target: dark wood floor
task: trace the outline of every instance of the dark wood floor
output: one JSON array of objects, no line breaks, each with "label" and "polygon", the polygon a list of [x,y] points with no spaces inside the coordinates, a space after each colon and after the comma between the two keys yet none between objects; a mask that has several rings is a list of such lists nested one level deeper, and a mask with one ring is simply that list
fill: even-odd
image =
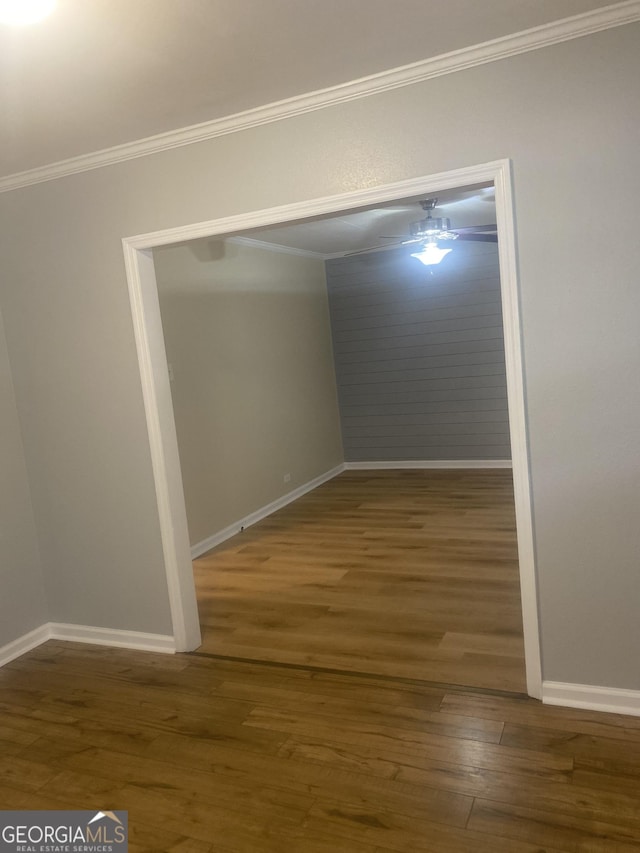
[{"label": "dark wood floor", "polygon": [[348,471],[211,551],[194,563],[203,635],[203,651],[247,659],[255,659],[522,692],[526,690],[512,479],[509,469],[443,471]]},{"label": "dark wood floor", "polygon": [[[198,563],[207,645],[197,653],[169,656],[51,641],[0,670],[0,808],[128,810],[132,853],[633,853],[640,853],[640,719],[551,707],[497,687],[520,688],[521,647],[511,498],[507,472],[423,476],[411,471],[399,477],[352,473],[328,484]],[[492,673],[492,686],[472,686]],[[254,657],[253,663],[223,656]]]},{"label": "dark wood floor", "polygon": [[266,663],[248,664],[198,655],[165,656],[51,641],[0,670],[0,801],[3,809],[125,809],[129,814],[132,853],[416,853],[638,853],[640,846],[640,719],[543,706],[534,700],[349,673],[333,674]]}]

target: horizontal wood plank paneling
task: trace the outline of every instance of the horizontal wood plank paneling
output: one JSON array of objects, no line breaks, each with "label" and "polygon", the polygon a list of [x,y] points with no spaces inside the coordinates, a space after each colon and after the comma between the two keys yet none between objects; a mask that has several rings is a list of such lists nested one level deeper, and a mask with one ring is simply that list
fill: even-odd
[{"label": "horizontal wood plank paneling", "polygon": [[426,268],[401,249],[331,260],[326,264],[335,360],[346,461],[370,461],[510,458],[510,449],[498,255],[496,245],[459,242],[439,267]]}]

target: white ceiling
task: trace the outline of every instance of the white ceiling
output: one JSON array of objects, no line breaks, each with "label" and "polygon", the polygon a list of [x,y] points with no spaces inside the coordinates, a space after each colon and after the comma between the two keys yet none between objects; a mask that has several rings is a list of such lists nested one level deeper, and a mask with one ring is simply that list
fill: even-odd
[{"label": "white ceiling", "polygon": [[427,0],[165,0],[59,0],[55,15],[35,27],[12,30],[0,24],[0,176],[6,175],[231,114],[421,60],[608,5],[598,0]]},{"label": "white ceiling", "polygon": [[[324,257],[339,255],[372,247],[383,247],[397,245],[400,240],[410,238],[410,224],[427,216],[416,199],[403,199],[373,208],[307,220],[281,226],[242,232],[242,236],[272,245],[316,253]],[[496,220],[494,187],[478,185],[438,193],[438,203],[433,215],[450,218],[452,228],[468,226],[495,224]]]}]

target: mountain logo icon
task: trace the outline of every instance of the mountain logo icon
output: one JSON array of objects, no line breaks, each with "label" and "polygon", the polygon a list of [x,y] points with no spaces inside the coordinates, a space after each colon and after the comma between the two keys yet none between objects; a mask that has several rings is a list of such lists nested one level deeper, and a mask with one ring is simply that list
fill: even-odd
[{"label": "mountain logo icon", "polygon": [[118,824],[122,825],[122,822],[113,811],[98,811],[94,817],[88,822],[88,825],[92,824],[104,818],[107,818],[117,823]]}]

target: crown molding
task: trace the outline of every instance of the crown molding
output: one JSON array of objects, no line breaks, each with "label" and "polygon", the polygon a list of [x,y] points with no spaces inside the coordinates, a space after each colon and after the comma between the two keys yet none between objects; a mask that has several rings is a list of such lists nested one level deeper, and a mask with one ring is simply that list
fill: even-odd
[{"label": "crown molding", "polygon": [[286,99],[217,119],[149,137],[10,175],[0,179],[0,192],[5,192],[203,141],[406,86],[585,36],[608,29],[640,21],[640,0],[625,0],[602,8],[546,24],[466,48],[320,90]]}]

